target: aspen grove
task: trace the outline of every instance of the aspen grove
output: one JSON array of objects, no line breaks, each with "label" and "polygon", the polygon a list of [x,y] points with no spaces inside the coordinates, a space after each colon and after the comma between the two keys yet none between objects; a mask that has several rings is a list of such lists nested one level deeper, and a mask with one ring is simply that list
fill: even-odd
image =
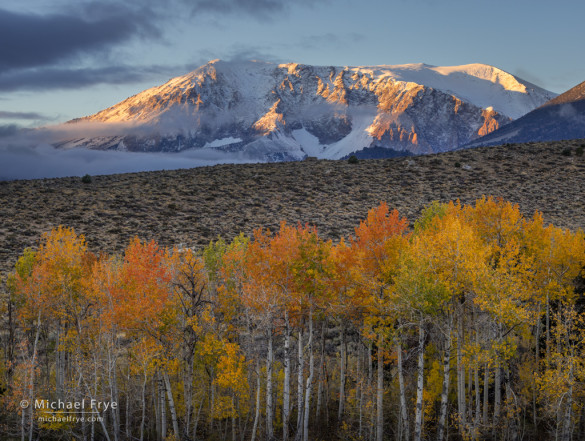
[{"label": "aspen grove", "polygon": [[[219,238],[201,251],[163,247],[134,238],[120,256],[89,252],[84,237],[62,226],[44,235],[36,252],[26,249],[4,284],[0,398],[0,423],[4,438],[19,440],[230,440],[234,441],[385,440],[585,440],[585,308],[584,295],[585,236],[582,231],[574,232],[545,224],[540,213],[524,218],[516,204],[485,197],[471,205],[432,203],[412,225],[384,203],[370,210],[351,237],[324,241],[313,226],[281,224],[279,231],[256,230],[251,237],[240,234],[229,243]],[[41,403],[106,403],[101,407],[82,407],[71,413],[65,405],[49,406]]]}]

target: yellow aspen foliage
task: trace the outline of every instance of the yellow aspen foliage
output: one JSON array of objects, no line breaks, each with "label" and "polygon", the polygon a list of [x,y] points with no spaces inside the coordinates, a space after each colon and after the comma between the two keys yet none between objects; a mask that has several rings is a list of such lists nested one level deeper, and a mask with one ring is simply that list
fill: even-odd
[{"label": "yellow aspen foliage", "polygon": [[526,253],[533,258],[533,266],[534,278],[533,289],[538,290],[540,301],[564,299],[573,299],[572,281],[582,272],[585,265],[585,235],[582,230],[574,232],[549,225],[545,227],[541,213],[536,213],[533,219],[525,224],[523,241],[526,245]]},{"label": "yellow aspen foliage", "polygon": [[432,351],[426,355],[428,362],[427,361],[428,366],[425,381],[425,387],[423,395],[423,408],[425,424],[431,426],[436,423],[437,413],[435,404],[439,401],[442,392],[443,372],[443,367],[440,361],[437,357],[437,353]]},{"label": "yellow aspen foliage", "polygon": [[[583,269],[585,265],[585,234],[548,225],[540,212],[526,219],[516,204],[485,196],[471,205],[434,202],[423,211],[410,232],[408,221],[384,203],[371,209],[350,238],[325,242],[313,226],[282,222],[276,230],[257,229],[251,238],[240,234],[229,243],[220,238],[201,251],[162,247],[134,237],[122,254],[93,255],[72,228],[60,227],[44,234],[37,251],[25,250],[7,280],[8,300],[0,309],[7,325],[0,337],[7,344],[0,360],[0,416],[11,437],[23,439],[216,439],[389,439],[521,439],[575,439],[580,436],[585,402],[585,315],[583,311]],[[23,410],[20,403],[37,398],[118,402],[118,408],[102,412],[105,420],[93,425],[64,421],[60,409]],[[52,421],[36,421],[41,415],[50,416]]]},{"label": "yellow aspen foliage", "polygon": [[43,234],[38,251],[33,254],[29,252],[24,254],[17,266],[15,285],[17,302],[23,306],[19,309],[20,317],[26,322],[36,320],[39,315],[41,319],[54,319],[66,322],[72,322],[78,314],[82,313],[83,295],[83,281],[92,265],[92,257],[88,254],[84,237],[76,235],[73,229],[60,226],[48,233]]}]

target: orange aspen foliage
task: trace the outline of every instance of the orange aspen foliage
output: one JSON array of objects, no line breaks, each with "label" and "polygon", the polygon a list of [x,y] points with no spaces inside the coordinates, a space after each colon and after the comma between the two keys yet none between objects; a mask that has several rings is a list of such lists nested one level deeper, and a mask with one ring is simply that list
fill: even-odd
[{"label": "orange aspen foliage", "polygon": [[124,257],[121,262],[114,259],[97,267],[96,281],[101,284],[104,303],[110,306],[106,316],[119,330],[134,332],[142,331],[158,336],[172,318],[172,272],[169,264],[170,256],[166,250],[161,250],[154,241],[146,243],[134,237],[125,251]]},{"label": "orange aspen foliage", "polygon": [[387,204],[383,202],[377,207],[370,210],[365,221],[361,221],[359,227],[355,228],[356,237],[351,239],[351,249],[357,256],[358,270],[354,273],[358,278],[358,282],[363,291],[362,298],[371,312],[370,318],[377,322],[387,309],[387,290],[393,281],[397,271],[401,252],[407,243],[407,231],[408,222],[406,218],[401,218],[397,210],[390,212]]}]

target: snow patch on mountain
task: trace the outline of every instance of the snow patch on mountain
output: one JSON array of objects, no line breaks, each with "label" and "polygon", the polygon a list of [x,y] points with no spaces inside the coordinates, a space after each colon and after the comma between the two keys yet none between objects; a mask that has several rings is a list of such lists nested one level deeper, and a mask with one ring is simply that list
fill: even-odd
[{"label": "snow patch on mountain", "polygon": [[293,130],[292,134],[294,138],[299,144],[304,152],[309,156],[313,157],[322,158],[324,151],[324,146],[319,143],[319,139],[314,135],[310,133],[303,127],[302,129]]},{"label": "snow patch on mountain", "polygon": [[227,138],[218,139],[211,142],[206,143],[203,147],[206,148],[215,148],[233,144],[242,142],[242,138],[225,137]]},{"label": "snow patch on mountain", "polygon": [[483,108],[493,107],[497,112],[515,119],[527,113],[542,104],[543,97],[547,100],[553,98],[556,94],[520,79],[498,68],[483,64],[474,64],[440,67],[420,63],[415,64],[377,66],[369,67],[365,66],[349,68],[352,72],[367,73],[378,80],[390,78],[394,80],[431,87],[453,95],[462,100]]},{"label": "snow patch on mountain", "polygon": [[369,118],[365,115],[360,115],[362,116],[354,117],[352,130],[349,135],[338,141],[328,146],[328,156],[333,159],[338,159],[346,156],[354,152],[370,146],[373,140],[367,129],[371,123],[371,118]]}]

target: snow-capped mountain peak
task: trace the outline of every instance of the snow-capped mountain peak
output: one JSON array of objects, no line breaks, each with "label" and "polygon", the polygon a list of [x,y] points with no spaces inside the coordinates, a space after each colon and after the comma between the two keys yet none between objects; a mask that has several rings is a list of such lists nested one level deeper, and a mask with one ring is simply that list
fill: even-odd
[{"label": "snow-capped mountain peak", "polygon": [[[338,158],[365,148],[383,148],[401,152],[424,153],[453,149],[497,128],[541,105],[556,95],[492,66],[482,64],[442,67],[420,64],[343,67],[306,65],[295,63],[277,64],[259,61],[230,62],[214,60],[189,73],[172,79],[163,85],[146,90],[94,115],[76,121],[129,124],[149,128],[149,135],[135,134],[123,136],[123,147],[132,150],[171,150],[217,146],[216,140],[238,140],[233,143],[212,147],[249,153],[270,160],[301,158],[308,154],[323,157]],[[94,148],[116,148],[118,139],[112,139],[107,143],[90,139],[74,143]]]}]

